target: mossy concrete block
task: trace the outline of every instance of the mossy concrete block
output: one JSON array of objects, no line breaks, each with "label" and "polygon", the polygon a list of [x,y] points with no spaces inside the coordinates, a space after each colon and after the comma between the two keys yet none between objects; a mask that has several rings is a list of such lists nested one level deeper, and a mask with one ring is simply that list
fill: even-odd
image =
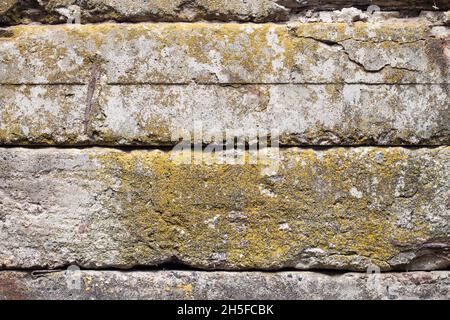
[{"label": "mossy concrete block", "polygon": [[263,149],[258,160],[249,152],[239,153],[233,165],[229,152],[225,159],[218,153],[176,151],[172,152],[139,150],[130,152],[110,149],[30,149],[12,148],[0,150],[0,260],[3,268],[59,268],[73,262],[85,268],[156,266],[172,263],[203,269],[250,270],[274,270],[283,268],[356,270],[364,271],[373,264],[384,270],[425,270],[449,268],[450,213],[449,208],[449,163],[450,151],[449,147],[412,149],[362,147],[321,150],[291,148],[279,151]]},{"label": "mossy concrete block", "polygon": [[52,24],[65,23],[69,20],[75,22],[74,19],[79,19],[77,23],[90,23],[110,21],[125,22],[163,21],[168,22],[178,22],[183,21],[190,22],[202,20],[221,21],[257,22],[280,21],[286,21],[289,17],[290,9],[277,4],[274,0],[195,0],[191,1],[181,0],[95,0],[51,0],[27,1],[7,0],[5,4],[0,7],[0,24],[21,24],[33,22],[38,22],[46,24]]},{"label": "mossy concrete block", "polygon": [[192,22],[204,20],[208,21],[271,22],[282,22],[297,18],[297,12],[309,10],[313,11],[330,10],[356,10],[355,7],[363,11],[367,18],[373,10],[366,14],[370,5],[377,5],[379,9],[385,11],[400,10],[414,12],[421,10],[427,10],[440,12],[450,9],[449,1],[445,0],[379,0],[375,2],[368,0],[331,0],[327,1],[317,0],[229,0],[225,1],[221,0],[113,0],[32,0],[25,1],[12,0],[3,0],[0,6],[0,24],[6,25],[29,24],[27,23],[60,24],[69,22],[88,23],[94,23],[110,21],[125,22]]},{"label": "mossy concrete block", "polygon": [[448,109],[449,93],[447,85],[253,85],[227,86],[203,85],[109,85],[99,83],[93,91],[86,85],[42,85],[0,86],[0,143],[7,145],[53,145],[76,146],[80,145],[127,146],[174,146],[183,137],[204,143],[222,141],[226,135],[244,139],[260,136],[278,134],[282,146],[316,145],[330,146],[341,145],[449,145],[449,114]]},{"label": "mossy concrete block", "polygon": [[293,23],[288,25],[268,24],[212,24],[208,23],[142,24],[118,24],[43,26],[18,26],[9,28],[0,36],[0,84],[93,84],[95,79],[112,84],[188,84],[194,82],[200,84],[250,84],[309,83],[330,84],[358,83],[379,84],[449,84],[449,70],[448,29],[415,22],[404,22],[375,24],[359,22],[351,25],[344,23]]}]

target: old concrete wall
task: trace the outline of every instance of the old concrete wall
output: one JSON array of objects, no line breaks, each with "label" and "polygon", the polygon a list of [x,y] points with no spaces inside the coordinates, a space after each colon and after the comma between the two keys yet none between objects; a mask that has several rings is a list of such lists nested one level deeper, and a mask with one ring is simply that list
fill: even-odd
[{"label": "old concrete wall", "polygon": [[[450,5],[449,1],[291,1],[193,0],[155,1],[75,0],[4,0],[0,4],[0,299],[122,299],[126,298],[149,299],[340,299],[450,299],[449,79]],[[75,274],[79,287],[68,285]]]}]

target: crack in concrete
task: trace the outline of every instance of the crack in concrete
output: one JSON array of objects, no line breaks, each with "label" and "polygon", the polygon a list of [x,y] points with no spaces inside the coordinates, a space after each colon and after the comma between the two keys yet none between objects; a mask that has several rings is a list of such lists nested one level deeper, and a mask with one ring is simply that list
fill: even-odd
[{"label": "crack in concrete", "polygon": [[92,114],[94,95],[97,87],[97,83],[99,82],[101,75],[101,70],[98,62],[94,62],[90,69],[90,78],[87,89],[86,108],[84,118],[84,131],[86,135],[90,136],[90,124],[92,120]]},{"label": "crack in concrete", "polygon": [[[330,47],[336,47],[340,50],[347,56],[348,60],[354,63],[368,73],[377,73],[383,71],[385,68],[390,67],[393,69],[411,72],[419,72],[420,70],[413,69],[405,67],[393,66],[392,63],[386,63],[378,69],[372,69],[368,68],[365,64],[352,57],[348,50],[342,42],[342,41],[329,40],[317,38],[310,36],[298,36],[294,35],[298,38],[304,39],[308,39],[316,41]],[[374,43],[376,42],[369,41],[355,40],[355,41],[367,43]],[[390,40],[386,40],[386,42],[391,42],[400,43],[396,41]],[[421,41],[419,40],[414,42]]]}]

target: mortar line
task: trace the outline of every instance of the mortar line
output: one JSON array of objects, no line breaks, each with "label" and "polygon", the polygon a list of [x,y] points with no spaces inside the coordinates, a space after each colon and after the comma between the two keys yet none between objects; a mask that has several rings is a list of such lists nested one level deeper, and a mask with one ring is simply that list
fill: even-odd
[{"label": "mortar line", "polygon": [[[311,8],[301,8],[300,10],[292,8],[288,15],[287,19],[272,20],[272,19],[257,21],[227,20],[214,19],[206,20],[197,20],[193,21],[180,19],[178,20],[150,19],[139,21],[128,21],[127,19],[109,20],[90,22],[83,22],[79,24],[70,24],[73,26],[83,26],[111,24],[120,25],[153,24],[209,24],[213,25],[230,24],[237,24],[242,25],[246,24],[255,25],[261,25],[268,24],[284,26],[293,23],[309,24],[318,23],[324,23],[326,22],[314,21],[307,21],[303,22],[298,20],[299,17],[303,17],[300,12],[311,10]],[[420,9],[382,10],[380,11],[385,14],[403,12],[411,14],[411,15],[397,18],[399,21],[412,19],[421,17],[415,12],[430,12],[438,14],[446,13],[450,8],[446,8],[437,10],[427,9]],[[12,28],[19,26],[33,26],[33,24],[12,24],[2,23],[0,27],[5,29]],[[321,12],[325,13],[332,12],[336,10],[341,10],[348,7],[343,6],[333,10],[329,9],[325,10],[315,7],[314,8],[314,12]],[[41,24],[38,26],[51,27],[60,27],[68,24],[64,22],[50,24],[46,23]],[[436,24],[430,23],[430,26],[444,26],[441,24]],[[389,21],[389,17],[381,21]],[[361,21],[365,23],[370,23],[370,21]],[[341,23],[339,22],[329,22],[332,23]]]},{"label": "mortar line", "polygon": [[[215,86],[219,87],[236,86],[236,87],[243,86],[285,86],[289,85],[298,86],[304,85],[315,86],[319,86],[334,85],[338,86],[351,85],[382,86],[437,86],[435,85],[446,86],[450,85],[450,82],[420,82],[398,83],[387,83],[379,82],[381,83],[361,82],[277,82],[273,83],[267,82],[249,82],[235,83],[231,82],[215,83],[185,82],[175,83],[153,82],[120,83],[112,82],[107,82],[102,85],[114,87],[115,86],[168,86],[166,87],[175,86],[191,86],[195,85],[200,86]],[[18,86],[88,86],[90,82],[68,83],[61,82],[49,83],[9,83],[0,83],[0,87],[5,87],[9,86],[13,87]]]},{"label": "mortar line", "polygon": [[[346,269],[301,269],[291,268],[269,269],[240,269],[236,270],[228,269],[205,269],[193,268],[186,266],[179,266],[165,267],[161,265],[159,266],[134,266],[130,268],[120,268],[108,267],[100,268],[87,268],[79,267],[81,272],[105,272],[138,273],[175,272],[191,272],[208,274],[219,273],[259,273],[268,274],[293,273],[317,273],[333,275],[343,275],[351,273],[356,274],[365,274],[368,272]],[[37,276],[44,276],[48,274],[65,272],[70,265],[60,267],[53,269],[29,268],[6,268],[0,269],[0,273],[13,272],[17,272],[34,274]],[[398,269],[386,271],[381,271],[381,274],[407,274],[421,272],[445,272],[450,271],[450,267],[445,269],[425,270],[408,270]]]},{"label": "mortar line", "polygon": [[[17,149],[17,148],[34,150],[53,149],[59,149],[63,150],[68,149],[72,149],[85,150],[98,148],[103,149],[119,150],[128,152],[137,151],[159,151],[170,152],[176,145],[163,145],[159,146],[145,145],[118,145],[110,144],[64,145],[41,145],[37,144],[33,145],[19,144],[0,144],[0,149]],[[362,144],[357,145],[343,144],[338,144],[334,145],[280,145],[278,149],[287,150],[295,148],[300,149],[311,149],[319,151],[324,150],[329,150],[343,148],[347,149],[370,148],[378,148],[382,149],[397,148],[401,148],[410,150],[431,149],[435,149],[443,147],[450,147],[450,144],[410,145],[390,144],[392,145]],[[206,148],[208,144],[204,144],[202,148]],[[196,145],[192,144],[192,148]]]}]

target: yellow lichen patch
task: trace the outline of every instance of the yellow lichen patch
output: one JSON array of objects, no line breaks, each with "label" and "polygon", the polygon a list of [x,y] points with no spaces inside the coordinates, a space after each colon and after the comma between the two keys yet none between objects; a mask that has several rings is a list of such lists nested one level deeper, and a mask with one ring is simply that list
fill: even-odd
[{"label": "yellow lichen patch", "polygon": [[354,30],[352,36],[357,40],[361,40],[378,42],[385,41],[390,41],[402,43],[413,42],[427,38],[427,34],[429,30],[429,26],[425,23],[409,22],[405,22],[381,24],[374,24],[359,22],[354,24]]},{"label": "yellow lichen patch", "polygon": [[182,291],[184,293],[185,299],[188,299],[192,297],[193,289],[193,288],[192,284],[179,284],[181,285],[177,285],[177,289]]},{"label": "yellow lichen patch", "polygon": [[347,34],[348,25],[343,23],[309,23],[305,24],[295,23],[289,25],[293,35],[297,37],[310,38],[325,41],[329,41],[338,42],[346,40],[351,38],[351,34]]},{"label": "yellow lichen patch", "polygon": [[[275,175],[265,175],[261,163],[253,165],[203,164],[176,163],[170,153],[156,152],[138,152],[105,154],[96,156],[102,165],[99,175],[104,181],[115,175],[121,182],[117,197],[122,210],[121,221],[128,229],[131,237],[121,252],[122,259],[131,263],[138,261],[154,261],[156,256],[176,259],[197,267],[237,269],[275,268],[286,266],[295,266],[295,262],[312,252],[321,251],[327,256],[343,256],[334,264],[347,263],[357,270],[372,262],[388,269],[388,260],[400,253],[400,245],[413,245],[427,239],[430,231],[427,223],[419,208],[426,204],[428,195],[425,189],[414,199],[418,214],[407,231],[398,226],[398,218],[392,208],[393,203],[411,188],[420,173],[415,170],[415,162],[409,158],[407,151],[400,148],[355,150],[339,148],[321,152],[310,150],[292,149],[282,152],[282,164]],[[355,266],[355,256],[362,260]],[[320,257],[314,266],[321,267]],[[403,183],[399,189],[399,180]]]},{"label": "yellow lichen patch", "polygon": [[[393,26],[380,26],[368,23],[356,23],[352,26],[342,23],[297,23],[282,25],[269,23],[261,25],[256,24],[164,23],[117,24],[105,23],[100,25],[62,26],[21,26],[8,29],[13,35],[1,39],[12,44],[1,53],[6,61],[5,78],[9,83],[89,83],[92,63],[100,64],[109,83],[186,83],[194,80],[199,83],[284,83],[292,81],[339,83],[348,80],[380,83],[385,79],[394,81],[413,82],[429,81],[437,76],[433,71],[437,63],[441,67],[445,62],[436,42],[434,50],[425,53],[432,40],[426,33],[430,27],[424,25],[414,28],[410,22]],[[385,64],[377,65],[372,61],[359,61],[359,57],[344,60],[345,54],[353,56],[362,50],[369,52],[378,50]],[[370,71],[379,71],[379,75],[373,72],[369,75],[358,63],[364,65],[371,63]],[[395,74],[384,71],[383,67],[402,68]],[[398,58],[392,54],[402,50],[409,56]],[[350,47],[340,51],[338,46],[348,41]],[[410,57],[410,50],[414,50],[414,56]],[[443,73],[439,79],[446,77]]]},{"label": "yellow lichen patch", "polygon": [[93,286],[92,287],[93,281],[93,280],[92,276],[84,276],[82,279],[84,283],[85,291],[91,291]]},{"label": "yellow lichen patch", "polygon": [[60,143],[75,144],[83,141],[87,137],[83,137],[82,120],[79,113],[70,108],[79,101],[81,91],[79,87],[61,89],[56,87],[22,86],[2,86],[0,90],[1,109],[0,112],[0,141],[7,143],[16,143],[18,142],[26,144],[40,143],[49,145]]}]

